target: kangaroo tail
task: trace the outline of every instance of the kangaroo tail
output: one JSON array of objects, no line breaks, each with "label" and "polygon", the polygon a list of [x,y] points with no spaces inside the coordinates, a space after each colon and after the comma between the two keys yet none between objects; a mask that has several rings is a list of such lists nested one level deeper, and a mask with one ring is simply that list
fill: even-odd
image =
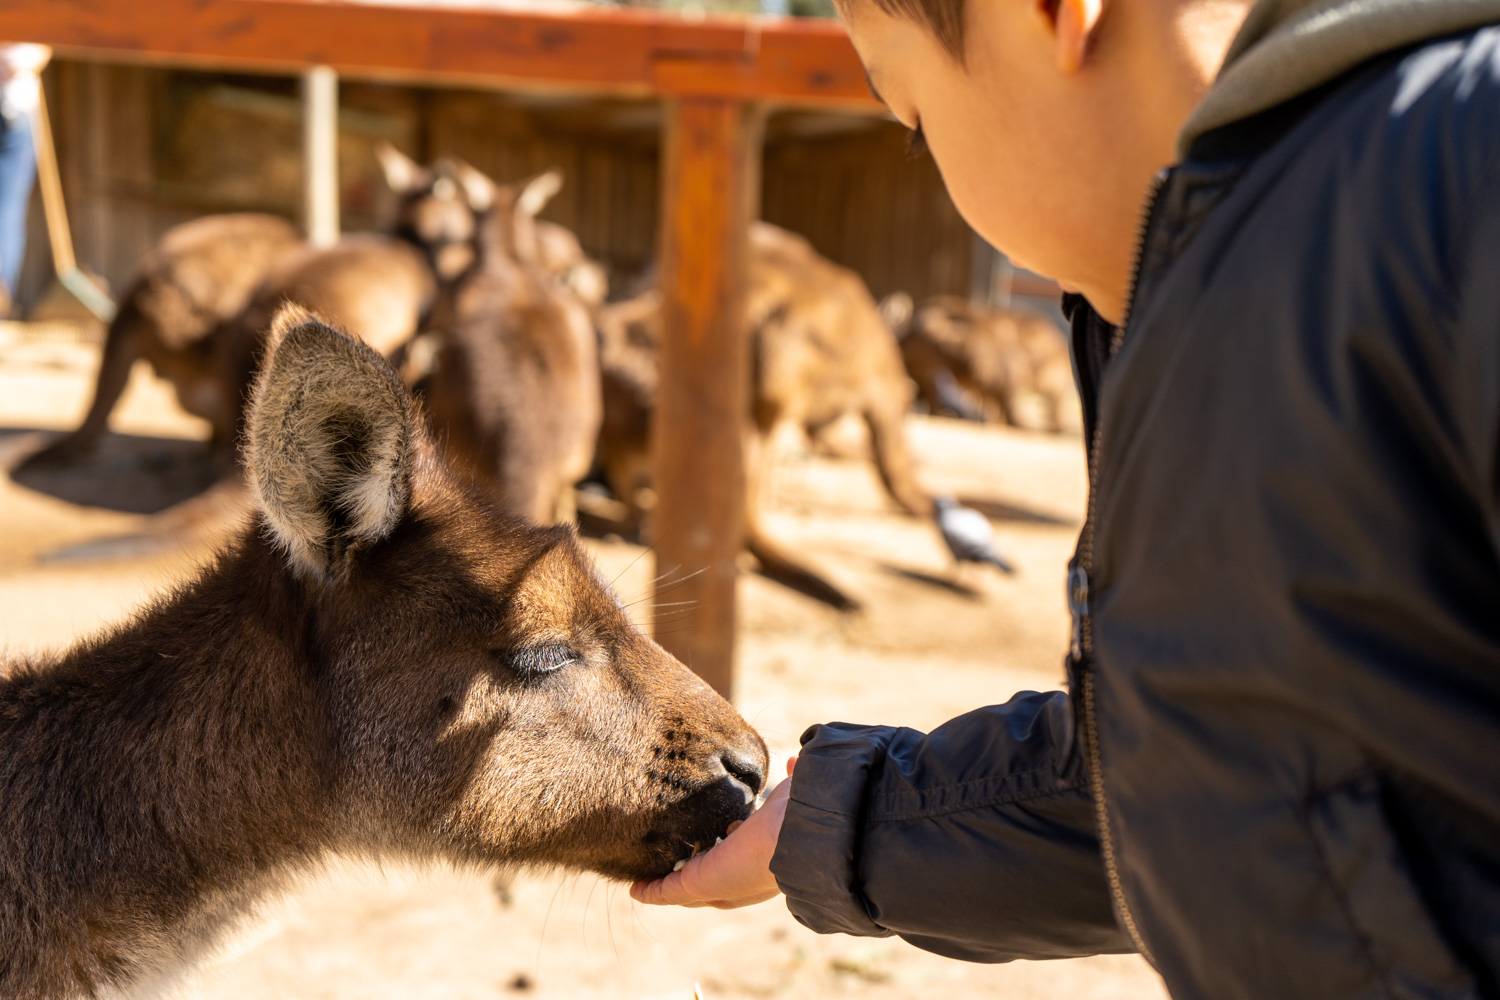
[{"label": "kangaroo tail", "polygon": [[934,510],[931,497],[917,482],[914,465],[908,448],[900,413],[887,412],[878,408],[870,408],[863,414],[870,432],[872,448],[878,472],[887,491],[904,510],[917,517],[932,517]]},{"label": "kangaroo tail", "polygon": [[745,547],[760,562],[760,571],[764,576],[846,613],[861,608],[860,602],[786,552],[752,521],[746,530]]}]

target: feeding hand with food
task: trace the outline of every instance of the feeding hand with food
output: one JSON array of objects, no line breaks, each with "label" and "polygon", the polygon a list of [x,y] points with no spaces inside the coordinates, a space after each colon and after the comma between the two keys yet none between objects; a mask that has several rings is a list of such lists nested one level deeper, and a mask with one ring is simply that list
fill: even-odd
[{"label": "feeding hand with food", "polygon": [[[646,904],[732,909],[770,900],[781,893],[770,869],[791,788],[791,780],[784,780],[770,791],[758,809],[745,820],[731,824],[726,835],[711,848],[679,863],[677,869],[660,880],[635,882],[630,891],[632,898]],[[788,777],[793,771],[797,760],[791,757],[787,764]]]}]

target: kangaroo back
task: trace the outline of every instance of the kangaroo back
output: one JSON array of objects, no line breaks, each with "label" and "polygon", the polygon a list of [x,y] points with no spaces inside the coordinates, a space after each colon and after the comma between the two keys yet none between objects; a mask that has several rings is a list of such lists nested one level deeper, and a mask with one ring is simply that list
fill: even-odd
[{"label": "kangaroo back", "polygon": [[[480,223],[480,258],[472,270],[442,293],[428,325],[439,342],[435,368],[422,389],[434,424],[454,460],[469,468],[492,489],[503,510],[540,524],[572,520],[572,486],[588,473],[602,421],[598,342],[588,310],[578,295],[549,271],[534,216],[559,180],[548,173],[519,187],[491,185]],[[489,181],[463,166],[469,187]]]}]

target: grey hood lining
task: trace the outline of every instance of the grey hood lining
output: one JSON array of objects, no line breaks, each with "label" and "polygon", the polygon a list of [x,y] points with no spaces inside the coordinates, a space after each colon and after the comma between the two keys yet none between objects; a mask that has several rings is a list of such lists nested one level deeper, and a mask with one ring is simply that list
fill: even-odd
[{"label": "grey hood lining", "polygon": [[1211,130],[1269,109],[1332,80],[1377,55],[1431,38],[1500,21],[1500,0],[1260,0],[1253,7],[1230,48],[1217,80],[1183,127],[1178,139],[1178,157],[1182,158],[1194,139]]}]

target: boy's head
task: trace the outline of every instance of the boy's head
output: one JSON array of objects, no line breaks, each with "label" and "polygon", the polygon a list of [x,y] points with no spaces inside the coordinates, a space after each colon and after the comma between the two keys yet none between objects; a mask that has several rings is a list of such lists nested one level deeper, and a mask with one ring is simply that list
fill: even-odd
[{"label": "boy's head", "polygon": [[981,235],[1017,262],[1085,294],[1107,319],[1121,319],[1141,207],[1153,174],[1171,161],[1176,133],[1211,81],[1252,0],[837,0],[841,15],[879,96],[905,125],[921,130],[960,212]]},{"label": "boy's head", "polygon": [[[895,17],[902,17],[925,28],[942,47],[959,63],[964,62],[964,43],[967,0],[855,0],[855,2],[871,2],[886,14]],[[843,0],[845,9],[853,5],[847,0]]]}]

